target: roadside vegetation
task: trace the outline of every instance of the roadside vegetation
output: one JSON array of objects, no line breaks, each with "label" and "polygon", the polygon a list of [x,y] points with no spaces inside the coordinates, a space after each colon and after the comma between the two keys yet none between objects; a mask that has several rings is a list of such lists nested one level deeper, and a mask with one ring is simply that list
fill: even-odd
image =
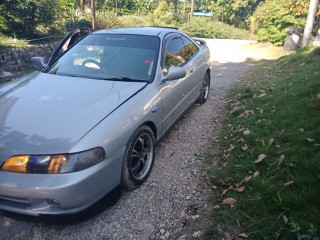
[{"label": "roadside vegetation", "polygon": [[[95,10],[96,14],[96,30],[101,29],[128,26],[170,26],[180,28],[194,37],[252,39],[256,34],[258,41],[266,41],[278,45],[282,45],[287,32],[290,27],[303,27],[305,23],[310,0],[238,0],[234,1],[216,0],[196,0],[192,1],[162,0],[96,0]],[[62,36],[71,30],[78,27],[90,26],[93,18],[90,0],[8,0],[0,3],[0,46],[19,46],[17,39],[49,38],[55,36]],[[191,11],[199,12],[200,11],[213,13],[213,17],[192,17]],[[314,36],[320,25],[320,11],[315,18]]]},{"label": "roadside vegetation", "polygon": [[210,180],[213,185],[213,222],[212,231],[208,234],[207,239],[220,239],[224,237],[226,240],[237,239],[277,239],[320,240],[320,207],[319,203],[320,181],[320,48],[314,49],[309,47],[300,50],[296,53],[263,63],[245,75],[241,82],[233,87],[228,102],[229,110],[221,143],[221,155],[218,160],[215,156],[209,156],[211,163],[215,163],[219,166],[210,168]]}]

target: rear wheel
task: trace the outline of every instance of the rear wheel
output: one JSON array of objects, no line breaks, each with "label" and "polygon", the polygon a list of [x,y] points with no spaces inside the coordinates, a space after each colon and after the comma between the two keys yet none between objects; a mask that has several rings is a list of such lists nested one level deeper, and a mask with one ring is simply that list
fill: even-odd
[{"label": "rear wheel", "polygon": [[147,125],[143,125],[137,129],[132,136],[129,141],[126,148],[123,165],[121,182],[123,186],[130,189],[134,189],[145,181],[148,177],[151,171],[153,165],[155,154],[155,138],[153,132]]},{"label": "rear wheel", "polygon": [[205,103],[208,98],[209,94],[210,82],[210,77],[208,72],[207,71],[204,77],[203,82],[200,93],[198,101],[200,104]]}]

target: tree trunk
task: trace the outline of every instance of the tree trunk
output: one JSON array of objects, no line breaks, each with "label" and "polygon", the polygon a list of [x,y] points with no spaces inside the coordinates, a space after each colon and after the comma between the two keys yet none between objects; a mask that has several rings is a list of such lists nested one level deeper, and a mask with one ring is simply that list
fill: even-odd
[{"label": "tree trunk", "polygon": [[95,30],[96,26],[96,17],[95,0],[91,0],[91,5],[92,21],[92,27],[93,31]]},{"label": "tree trunk", "polygon": [[194,9],[194,0],[191,0],[191,6],[190,17],[194,16],[193,15]]},{"label": "tree trunk", "polygon": [[307,22],[305,26],[303,38],[302,43],[302,47],[304,47],[308,45],[310,41],[310,39],[313,27],[313,24],[317,10],[318,0],[311,0],[309,7],[307,19]]}]

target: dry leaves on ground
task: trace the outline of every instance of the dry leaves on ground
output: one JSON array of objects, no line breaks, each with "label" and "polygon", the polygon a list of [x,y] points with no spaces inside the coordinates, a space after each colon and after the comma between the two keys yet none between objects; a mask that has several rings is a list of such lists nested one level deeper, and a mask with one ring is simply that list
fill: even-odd
[{"label": "dry leaves on ground", "polygon": [[268,156],[264,154],[261,154],[257,157],[259,158],[255,161],[254,162],[254,163],[258,163],[264,160],[264,159]]},{"label": "dry leaves on ground", "polygon": [[223,200],[222,205],[230,205],[230,206],[232,209],[237,201],[235,198],[227,198]]},{"label": "dry leaves on ground", "polygon": [[285,158],[286,157],[282,154],[281,154],[277,162],[278,164],[279,167],[281,165]]}]

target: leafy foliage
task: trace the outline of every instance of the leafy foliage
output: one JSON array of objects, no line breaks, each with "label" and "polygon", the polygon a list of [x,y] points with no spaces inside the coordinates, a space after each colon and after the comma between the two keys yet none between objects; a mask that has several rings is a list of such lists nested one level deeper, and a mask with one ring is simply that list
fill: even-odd
[{"label": "leafy foliage", "polygon": [[162,0],[159,3],[158,7],[154,10],[154,15],[159,16],[157,17],[161,16],[166,15],[166,12],[167,14],[169,10],[169,6],[166,1]]},{"label": "leafy foliage", "polygon": [[97,12],[96,19],[96,30],[103,29],[114,28],[119,27],[122,25],[120,19],[117,17],[115,12],[114,11],[110,11],[104,10],[105,11],[101,11]]},{"label": "leafy foliage", "polygon": [[206,38],[217,38],[221,39],[225,38],[236,39],[251,39],[252,37],[247,30],[237,29],[226,24],[219,22],[206,18],[197,17],[193,17],[190,21],[185,23],[181,26],[181,30],[182,30],[189,34],[190,36]]},{"label": "leafy foliage", "polygon": [[255,10],[264,0],[238,0],[232,1],[218,0],[216,1],[212,1],[210,7],[212,12],[214,12],[216,18],[221,21],[241,28],[247,28],[248,26],[248,20]]},{"label": "leafy foliage", "polygon": [[289,28],[294,27],[303,28],[305,24],[305,18],[300,18],[295,16],[290,9],[289,5],[287,0],[280,0],[276,1],[268,0],[260,6],[259,6],[251,18],[251,27],[252,31],[257,33],[257,41],[268,41],[276,45],[283,45],[286,36]]},{"label": "leafy foliage", "polygon": [[32,37],[36,34],[36,30],[37,26],[42,25],[48,26],[53,23],[56,17],[59,10],[59,5],[56,0],[50,0],[52,1],[44,0],[5,0],[0,9],[0,15],[5,17],[0,17],[0,24],[2,31],[11,35],[15,34],[16,36],[25,38],[26,37]]}]

